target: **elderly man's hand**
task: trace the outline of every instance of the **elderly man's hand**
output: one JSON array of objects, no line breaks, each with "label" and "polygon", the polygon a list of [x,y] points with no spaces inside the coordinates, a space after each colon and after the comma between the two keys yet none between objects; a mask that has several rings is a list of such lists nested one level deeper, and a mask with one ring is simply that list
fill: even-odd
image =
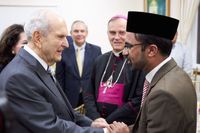
[{"label": "elderly man's hand", "polygon": [[122,122],[118,122],[114,121],[112,124],[111,123],[109,127],[107,127],[109,133],[130,133],[129,127],[124,123]]},{"label": "elderly man's hand", "polygon": [[109,125],[104,118],[98,118],[96,119],[92,122],[91,127],[102,128],[110,126]]}]

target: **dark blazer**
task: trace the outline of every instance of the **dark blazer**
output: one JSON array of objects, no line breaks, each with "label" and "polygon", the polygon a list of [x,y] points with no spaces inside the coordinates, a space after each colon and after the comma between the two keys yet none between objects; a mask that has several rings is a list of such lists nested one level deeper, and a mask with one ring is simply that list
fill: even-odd
[{"label": "dark blazer", "polygon": [[[144,72],[133,69],[131,64],[126,63],[124,69],[123,74],[125,75],[126,83],[125,81],[123,100],[125,103],[123,106],[117,109],[109,115],[106,119],[108,123],[112,123],[114,121],[119,121],[124,122],[129,125],[134,123],[134,121],[136,118],[140,108],[140,107],[143,85],[145,75]],[[84,98],[86,110],[86,115],[92,119],[95,119],[101,117],[99,112],[98,109],[97,101],[98,95],[98,90],[103,73],[111,53],[112,52],[108,52],[98,57],[95,61],[95,62],[92,73],[91,81],[89,85],[84,93]]]},{"label": "dark blazer", "polygon": [[90,126],[92,121],[88,118],[79,114],[74,112],[69,102],[58,83],[56,85],[48,73],[36,59],[26,51],[22,48],[19,53],[4,69],[0,75],[0,79],[1,81],[0,85],[0,89],[5,89],[7,93],[8,101],[14,114],[16,115],[16,124],[12,126],[13,133],[66,133],[66,132],[73,133],[81,132],[82,133],[91,132],[89,133],[98,132],[103,133],[103,129],[97,129],[84,126]]},{"label": "dark blazer", "polygon": [[193,86],[192,82],[189,76],[180,68],[177,65],[173,59],[171,60],[161,67],[152,80],[150,89],[147,93],[147,97],[146,97],[135,124],[133,128],[133,133],[153,133],[157,132],[162,133],[196,133],[196,112],[197,100],[195,90]]},{"label": "dark blazer", "polygon": [[69,48],[67,48],[63,51],[62,56],[62,60],[56,64],[56,77],[64,91],[70,102],[73,108],[77,107],[79,99],[80,87],[84,92],[84,90],[89,82],[89,81],[91,74],[92,65],[93,65],[95,59],[100,55],[101,55],[101,51],[100,47],[93,45],[89,43],[86,43],[85,50],[84,64],[83,67],[82,77],[80,77],[76,60],[76,55],[74,46],[72,41],[69,41]]},{"label": "dark blazer", "polygon": [[0,65],[0,74],[3,69],[4,69],[5,65],[1,64]]}]

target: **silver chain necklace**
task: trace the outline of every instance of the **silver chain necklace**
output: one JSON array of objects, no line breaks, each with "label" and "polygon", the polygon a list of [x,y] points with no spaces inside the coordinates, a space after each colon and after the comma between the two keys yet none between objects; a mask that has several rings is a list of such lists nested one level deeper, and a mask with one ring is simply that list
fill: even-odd
[{"label": "silver chain necklace", "polygon": [[108,61],[105,69],[103,74],[101,78],[100,85],[101,87],[105,87],[103,91],[103,93],[106,93],[107,88],[110,88],[115,86],[115,85],[118,81],[121,75],[123,69],[127,60],[127,57],[125,60],[120,71],[116,80],[114,83],[112,83],[113,79],[113,73],[112,71],[111,75],[106,82],[102,84],[103,79],[105,75],[109,64],[111,60],[112,55],[112,51],[109,57],[109,60]]}]

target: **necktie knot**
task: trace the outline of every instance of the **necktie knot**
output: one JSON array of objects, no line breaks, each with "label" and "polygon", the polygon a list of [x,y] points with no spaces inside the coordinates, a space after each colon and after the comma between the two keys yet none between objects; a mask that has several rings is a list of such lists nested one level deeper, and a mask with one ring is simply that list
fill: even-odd
[{"label": "necktie knot", "polygon": [[78,47],[77,50],[77,52],[80,52],[82,48]]},{"label": "necktie knot", "polygon": [[50,66],[48,66],[47,69],[47,73],[50,75],[54,82],[56,82],[56,80],[54,76],[53,77],[53,72]]},{"label": "necktie knot", "polygon": [[52,71],[50,66],[47,67],[47,72],[48,74],[52,74]]}]

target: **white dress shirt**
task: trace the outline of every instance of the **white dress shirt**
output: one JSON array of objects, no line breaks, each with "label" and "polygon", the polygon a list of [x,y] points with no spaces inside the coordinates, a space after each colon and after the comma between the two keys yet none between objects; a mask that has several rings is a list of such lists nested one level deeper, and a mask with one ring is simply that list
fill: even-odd
[{"label": "white dress shirt", "polygon": [[169,57],[167,58],[163,61],[157,66],[149,72],[146,76],[146,79],[150,84],[154,76],[161,67],[168,62],[171,58],[172,57]]},{"label": "white dress shirt", "polygon": [[41,65],[42,65],[45,70],[47,70],[48,66],[46,62],[41,58],[30,48],[26,45],[24,47],[25,50],[35,58],[37,59],[35,60],[38,60]]},{"label": "white dress shirt", "polygon": [[80,48],[81,59],[82,61],[82,65],[84,63],[85,49],[86,43],[85,43],[80,47],[76,44],[74,43],[73,42],[74,49],[75,47],[75,52],[77,52],[77,49]]}]

